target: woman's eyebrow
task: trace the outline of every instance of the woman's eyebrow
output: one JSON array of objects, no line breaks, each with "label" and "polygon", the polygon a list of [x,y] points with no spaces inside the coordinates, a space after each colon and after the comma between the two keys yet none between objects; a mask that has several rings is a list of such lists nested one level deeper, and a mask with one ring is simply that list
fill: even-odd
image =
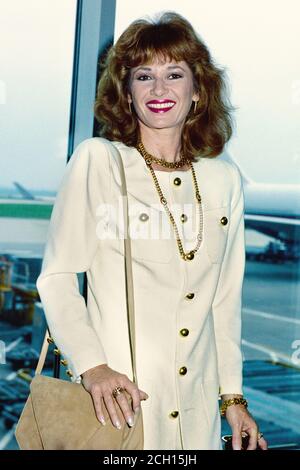
[{"label": "woman's eyebrow", "polygon": [[[151,67],[147,67],[141,66],[137,68],[134,72],[135,73],[141,70],[146,71],[152,71],[152,68]],[[175,69],[182,69],[180,70],[184,71],[186,70],[182,67],[178,65],[171,65],[167,67],[168,70]]]},{"label": "woman's eyebrow", "polygon": [[168,66],[168,69],[182,69],[180,70],[184,71],[186,70],[182,67],[178,65],[171,65],[173,66]]},{"label": "woman's eyebrow", "polygon": [[139,67],[133,72],[135,73],[141,70],[149,71],[153,70],[151,68],[147,67],[141,67],[143,66]]}]

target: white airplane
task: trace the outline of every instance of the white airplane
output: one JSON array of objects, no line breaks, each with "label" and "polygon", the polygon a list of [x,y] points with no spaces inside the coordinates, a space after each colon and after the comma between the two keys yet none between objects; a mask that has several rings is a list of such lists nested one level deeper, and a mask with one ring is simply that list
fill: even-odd
[{"label": "white airplane", "polygon": [[233,162],[238,166],[242,177],[245,201],[245,214],[244,212],[245,226],[248,229],[252,229],[281,241],[286,245],[287,249],[296,244],[300,244],[300,185],[292,184],[283,184],[257,183],[248,177],[235,160],[225,151],[220,158]]}]

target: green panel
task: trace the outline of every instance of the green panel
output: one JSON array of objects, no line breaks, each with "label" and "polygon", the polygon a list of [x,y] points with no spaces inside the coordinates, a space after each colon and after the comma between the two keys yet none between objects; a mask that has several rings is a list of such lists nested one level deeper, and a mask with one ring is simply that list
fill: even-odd
[{"label": "green panel", "polygon": [[0,217],[22,218],[43,219],[50,219],[53,207],[53,205],[43,204],[23,204],[19,203],[13,204],[0,203]]}]

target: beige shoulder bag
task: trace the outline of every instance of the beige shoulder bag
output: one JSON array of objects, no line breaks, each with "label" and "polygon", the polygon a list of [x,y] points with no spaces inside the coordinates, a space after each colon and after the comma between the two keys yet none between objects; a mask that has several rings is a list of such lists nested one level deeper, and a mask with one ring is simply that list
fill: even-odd
[{"label": "beige shoulder bag", "polygon": [[[141,410],[135,417],[135,424],[131,429],[128,425],[120,412],[122,429],[118,430],[113,425],[104,406],[105,427],[100,423],[96,416],[91,395],[84,389],[83,385],[41,375],[47,353],[49,336],[47,331],[43,344],[35,375],[30,386],[30,393],[16,427],[15,435],[20,448],[24,450],[113,450],[117,449],[124,450],[143,450],[143,423]],[[124,216],[124,241],[127,309],[133,380],[137,385],[135,347],[135,327],[131,248],[128,227],[129,222],[127,193],[125,175],[123,164],[119,151],[115,146],[111,144],[110,148],[117,160],[121,176],[121,188]],[[130,403],[132,403],[131,397],[125,392]]]}]

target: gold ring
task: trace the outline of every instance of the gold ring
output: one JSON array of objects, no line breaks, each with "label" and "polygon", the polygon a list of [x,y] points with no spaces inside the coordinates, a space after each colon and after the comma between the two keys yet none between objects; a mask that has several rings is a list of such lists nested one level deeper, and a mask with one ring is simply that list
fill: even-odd
[{"label": "gold ring", "polygon": [[124,388],[123,388],[120,386],[119,386],[115,388],[112,393],[113,397],[115,398],[123,392],[124,392]]},{"label": "gold ring", "polygon": [[257,440],[259,440],[263,437],[263,433],[262,432],[258,432],[258,435]]}]

